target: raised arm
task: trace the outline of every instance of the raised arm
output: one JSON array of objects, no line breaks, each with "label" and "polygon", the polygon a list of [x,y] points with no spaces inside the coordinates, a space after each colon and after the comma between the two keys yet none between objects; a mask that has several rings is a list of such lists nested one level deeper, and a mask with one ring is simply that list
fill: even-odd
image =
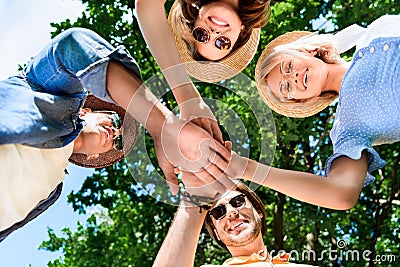
[{"label": "raised arm", "polygon": [[205,104],[186,71],[179,55],[173,35],[165,14],[164,0],[136,0],[136,9],[137,17],[142,33],[151,52],[162,71],[179,105],[181,112],[181,118],[190,120],[204,129],[220,142],[223,144],[222,135],[214,116],[209,107]]},{"label": "raised arm", "polygon": [[193,98],[197,98],[201,97],[197,90],[193,85],[187,73],[186,72],[179,55],[172,32],[166,17],[164,5],[165,0],[136,0],[136,7],[137,17],[142,33],[149,48],[157,63],[163,72],[179,104]]},{"label": "raised arm", "polygon": [[181,203],[180,207],[179,207],[172,224],[152,266],[161,267],[185,267],[194,265],[194,259],[199,237],[206,213],[204,210],[199,214],[199,207],[187,207],[187,204]]},{"label": "raised arm", "polygon": [[[107,90],[114,101],[123,107],[139,122],[144,125],[154,139],[156,154],[161,167],[169,183],[172,193],[176,194],[178,190],[177,186],[178,182],[173,170],[174,166],[180,166],[186,170],[197,171],[198,176],[210,174],[214,177],[219,177],[222,170],[226,169],[227,163],[222,159],[230,156],[229,151],[219,142],[214,139],[204,130],[191,123],[187,123],[175,117],[173,113],[166,108],[146,87],[142,85],[140,79],[123,66],[115,62],[111,62],[108,67],[107,72]],[[219,184],[213,183],[213,186]]]},{"label": "raised arm", "polygon": [[[367,155],[365,151],[359,160],[354,160],[344,156],[337,159],[333,162],[328,177],[323,177],[309,173],[280,169],[264,165],[253,160],[241,157],[233,153],[232,163],[232,167],[237,170],[244,169],[243,178],[263,185],[301,201],[316,205],[333,209],[344,210],[353,207],[356,203],[363,186],[367,171]],[[240,173],[230,173],[230,175],[240,176]]]}]

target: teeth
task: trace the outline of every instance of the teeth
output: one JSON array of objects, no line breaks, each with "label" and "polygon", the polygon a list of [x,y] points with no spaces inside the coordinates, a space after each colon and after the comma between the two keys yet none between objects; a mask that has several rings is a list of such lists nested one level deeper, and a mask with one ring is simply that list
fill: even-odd
[{"label": "teeth", "polygon": [[303,78],[303,83],[304,87],[308,88],[307,87],[307,83],[308,73],[306,72]]},{"label": "teeth", "polygon": [[220,26],[227,26],[227,23],[223,21],[221,21],[213,17],[210,17],[210,20],[214,23]]},{"label": "teeth", "polygon": [[241,222],[235,225],[231,228],[233,230],[237,228],[238,227],[244,223]]}]

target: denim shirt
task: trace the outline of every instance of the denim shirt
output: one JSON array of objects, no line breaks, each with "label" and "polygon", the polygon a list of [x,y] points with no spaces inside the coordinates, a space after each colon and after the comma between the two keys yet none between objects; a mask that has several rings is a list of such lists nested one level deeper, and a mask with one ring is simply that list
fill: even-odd
[{"label": "denim shirt", "polygon": [[[55,148],[64,147],[75,139],[83,128],[83,121],[79,117],[79,111],[83,106],[89,91],[98,97],[106,101],[113,102],[106,90],[106,72],[109,61],[114,60],[122,64],[140,77],[140,70],[135,61],[123,46],[114,48],[105,40],[90,30],[79,28],[74,28],[65,31],[52,40],[38,55],[33,58],[19,75],[13,76],[0,82],[0,145],[9,144],[21,144],[39,148]],[[9,228],[0,231],[0,242],[13,232],[35,218],[42,213],[57,200],[61,193],[62,182],[48,195],[47,199],[41,200],[36,206],[23,220],[16,222]]]},{"label": "denim shirt", "polygon": [[56,148],[65,146],[76,139],[83,127],[83,122],[79,117],[79,110],[83,107],[88,91],[106,101],[113,102],[106,90],[106,74],[108,62],[114,60],[121,63],[140,77],[140,70],[135,61],[123,46],[114,48],[104,39],[90,30],[79,28],[74,28],[65,31],[52,40],[39,54],[32,59],[20,74],[9,78],[0,82],[0,103],[1,107],[0,114],[1,119],[0,126],[0,144],[22,144],[39,148]]}]

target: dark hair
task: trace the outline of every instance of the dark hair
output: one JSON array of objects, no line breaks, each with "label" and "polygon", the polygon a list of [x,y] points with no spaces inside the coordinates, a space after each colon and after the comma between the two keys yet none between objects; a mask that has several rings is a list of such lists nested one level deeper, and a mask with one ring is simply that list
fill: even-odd
[{"label": "dark hair", "polygon": [[[246,44],[250,37],[254,28],[261,28],[266,25],[270,17],[270,0],[239,0],[238,14],[244,27],[244,28],[240,33],[237,40],[231,50],[230,54],[242,47]],[[180,16],[182,17],[180,21],[184,23],[183,28],[186,28],[186,32],[191,32],[194,26],[194,23],[199,13],[199,9],[204,5],[217,1],[215,0],[178,0],[181,8]],[[192,38],[188,38],[188,35],[183,33],[183,29],[178,29],[178,32],[182,32],[181,37],[185,42],[194,60],[207,60],[196,51],[191,43]]]},{"label": "dark hair", "polygon": [[[261,234],[264,235],[266,231],[266,224],[265,222],[266,218],[266,214],[265,207],[262,201],[258,196],[256,193],[255,193],[243,183],[239,182],[236,187],[235,191],[245,194],[247,198],[257,212],[262,214],[261,223]],[[216,229],[213,223],[211,216],[209,212],[207,212],[205,220],[205,225],[209,233],[214,240],[222,247],[226,250],[228,251],[227,247],[226,246],[217,236]]]}]

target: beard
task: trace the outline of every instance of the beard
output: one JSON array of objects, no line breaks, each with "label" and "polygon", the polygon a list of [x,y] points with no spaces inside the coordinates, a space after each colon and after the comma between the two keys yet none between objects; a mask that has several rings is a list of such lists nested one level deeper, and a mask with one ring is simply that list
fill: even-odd
[{"label": "beard", "polygon": [[228,247],[241,247],[250,244],[256,240],[259,235],[260,235],[262,226],[261,225],[261,218],[260,218],[257,213],[252,223],[248,224],[248,227],[242,231],[237,235],[232,235],[225,233],[224,234],[219,236],[221,241]]}]

